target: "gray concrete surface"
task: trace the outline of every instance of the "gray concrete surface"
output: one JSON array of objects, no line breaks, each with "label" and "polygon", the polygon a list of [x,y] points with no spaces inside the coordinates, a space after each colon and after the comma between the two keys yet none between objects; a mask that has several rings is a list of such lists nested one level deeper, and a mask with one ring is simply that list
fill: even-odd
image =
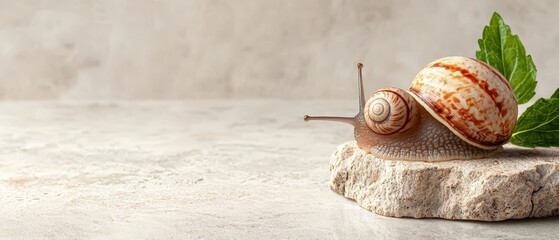
[{"label": "gray concrete surface", "polygon": [[354,114],[356,101],[303,101],[247,100],[243,101],[126,102],[0,102],[0,239],[380,239],[555,239],[558,233],[559,218],[532,219],[491,223],[429,219],[411,219],[382,217],[359,207],[356,203],[340,196],[329,189],[328,161],[337,145],[352,138],[351,127],[332,123],[304,123],[301,116],[310,113]]}]

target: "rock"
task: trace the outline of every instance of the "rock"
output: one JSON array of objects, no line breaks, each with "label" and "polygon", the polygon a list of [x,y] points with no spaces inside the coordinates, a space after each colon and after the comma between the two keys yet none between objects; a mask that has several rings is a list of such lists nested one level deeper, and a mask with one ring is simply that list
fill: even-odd
[{"label": "rock", "polygon": [[331,177],[330,188],[341,195],[354,200],[364,208],[381,215],[395,217],[438,218],[488,221],[499,221],[509,219],[535,218],[559,215],[559,151],[552,149],[524,149],[506,145],[503,155],[494,158],[473,160],[459,160],[433,163],[425,162],[397,161],[380,159],[364,152],[352,141],[339,146],[331,157],[330,166]]}]

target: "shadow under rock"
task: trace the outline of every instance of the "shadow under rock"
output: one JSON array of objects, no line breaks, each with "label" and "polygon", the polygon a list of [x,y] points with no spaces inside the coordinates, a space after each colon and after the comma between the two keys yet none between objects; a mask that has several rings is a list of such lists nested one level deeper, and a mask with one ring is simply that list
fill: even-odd
[{"label": "shadow under rock", "polygon": [[[463,222],[463,223],[486,224],[490,224],[495,226],[504,225],[510,226],[515,225],[530,225],[551,224],[556,225],[554,224],[559,224],[559,216],[553,216],[537,218],[508,219],[503,220],[499,221],[487,221],[464,219],[449,219],[430,217],[419,218],[409,217],[400,217],[386,216],[372,212],[364,208],[366,210],[378,216],[383,217],[390,219],[407,219],[411,221],[417,221],[430,220],[435,223],[454,222],[458,223]],[[349,201],[355,201],[348,198]]]},{"label": "shadow under rock", "polygon": [[559,216],[552,216],[548,217],[536,218],[514,219],[508,219],[503,221],[489,222],[484,222],[489,224],[498,225],[500,224],[505,225],[518,225],[520,224],[525,226],[528,225],[550,224],[559,224]]}]

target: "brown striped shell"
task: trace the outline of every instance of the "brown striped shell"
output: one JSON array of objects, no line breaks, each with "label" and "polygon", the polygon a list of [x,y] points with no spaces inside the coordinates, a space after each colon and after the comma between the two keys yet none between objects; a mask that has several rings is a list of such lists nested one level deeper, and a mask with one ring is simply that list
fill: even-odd
[{"label": "brown striped shell", "polygon": [[409,89],[415,99],[436,119],[442,123],[463,140],[475,146],[485,149],[494,149],[508,141],[515,126],[518,112],[516,98],[510,84],[499,72],[490,66],[478,60],[466,57],[455,57],[441,58],[429,64],[417,74]]},{"label": "brown striped shell", "polygon": [[377,91],[371,95],[364,108],[364,118],[369,128],[375,133],[384,135],[407,131],[416,119],[418,112],[417,106],[412,96],[403,90],[395,88],[385,88]]}]

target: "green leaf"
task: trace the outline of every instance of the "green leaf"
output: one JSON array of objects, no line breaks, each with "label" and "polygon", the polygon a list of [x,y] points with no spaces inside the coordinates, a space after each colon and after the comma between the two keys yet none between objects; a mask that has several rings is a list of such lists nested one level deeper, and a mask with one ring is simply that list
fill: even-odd
[{"label": "green leaf", "polygon": [[559,88],[552,94],[551,98],[559,98]]},{"label": "green leaf", "polygon": [[536,68],[530,55],[526,55],[525,49],[518,36],[512,34],[510,28],[503,20],[499,14],[495,12],[491,18],[489,26],[485,26],[483,31],[482,38],[478,40],[480,50],[476,52],[477,59],[486,62],[500,72],[510,83],[516,95],[518,104],[522,104],[528,102],[535,94],[535,88],[537,83],[536,78]]},{"label": "green leaf", "polygon": [[[546,99],[540,98],[521,115],[518,121],[511,139],[511,143],[516,145],[528,147],[548,147],[552,146],[559,147],[559,98],[554,98]],[[554,96],[559,93],[559,89],[552,95]]]}]

